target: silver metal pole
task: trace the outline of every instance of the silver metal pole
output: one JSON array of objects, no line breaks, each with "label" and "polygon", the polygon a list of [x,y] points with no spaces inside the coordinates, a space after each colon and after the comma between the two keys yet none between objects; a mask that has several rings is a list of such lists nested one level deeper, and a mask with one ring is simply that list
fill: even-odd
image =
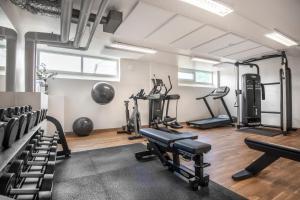
[{"label": "silver metal pole", "polygon": [[287,133],[287,90],[286,86],[287,88],[286,69],[285,63],[287,62],[285,57],[284,59],[283,57],[284,61],[281,65],[282,71],[283,72],[282,77],[282,96],[283,94],[282,101],[282,107],[283,105],[282,113],[282,117],[283,123],[282,121],[283,129],[283,133]]},{"label": "silver metal pole", "polygon": [[240,85],[239,80],[240,82],[239,78],[240,80],[239,73],[239,65],[237,64],[235,64],[236,76],[236,103],[237,113],[237,117],[236,128],[239,129],[240,127]]},{"label": "silver metal pole", "polygon": [[36,67],[36,42],[30,40],[26,40],[28,41],[25,41],[25,91],[28,92],[34,92],[35,90],[35,83],[36,73],[35,75]]},{"label": "silver metal pole", "polygon": [[8,38],[6,40],[6,50],[7,54],[6,61],[6,92],[14,92],[15,90],[15,84],[16,66],[16,39],[12,39]]}]

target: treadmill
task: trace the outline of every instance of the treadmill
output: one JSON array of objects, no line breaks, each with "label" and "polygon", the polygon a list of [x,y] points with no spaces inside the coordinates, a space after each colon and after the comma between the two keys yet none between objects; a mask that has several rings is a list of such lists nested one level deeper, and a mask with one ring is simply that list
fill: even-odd
[{"label": "treadmill", "polygon": [[[231,125],[236,122],[236,117],[232,117],[230,112],[224,100],[224,97],[229,93],[230,89],[230,88],[226,86],[224,87],[220,87],[214,90],[210,93],[208,95],[201,97],[195,99],[198,100],[203,100],[211,116],[212,117],[208,118],[196,120],[186,122],[189,126],[203,129],[207,129],[211,128],[224,126]],[[224,107],[227,114],[228,115],[223,115],[215,116],[211,109],[210,105],[208,103],[207,98],[212,96],[213,100],[221,100],[222,104]]]}]

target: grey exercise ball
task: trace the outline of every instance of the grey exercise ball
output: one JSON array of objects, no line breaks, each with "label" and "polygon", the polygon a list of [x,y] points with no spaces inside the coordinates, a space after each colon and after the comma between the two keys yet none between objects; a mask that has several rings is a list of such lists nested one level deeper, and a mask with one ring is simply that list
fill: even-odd
[{"label": "grey exercise ball", "polygon": [[91,94],[92,97],[95,102],[101,105],[104,105],[110,103],[113,99],[115,95],[115,92],[113,87],[109,84],[101,82],[99,82],[95,84],[92,89]]},{"label": "grey exercise ball", "polygon": [[93,124],[92,120],[88,119],[90,118],[85,117],[81,117],[81,118],[76,119],[73,124],[73,131],[76,135],[81,136],[88,136],[93,130]]}]

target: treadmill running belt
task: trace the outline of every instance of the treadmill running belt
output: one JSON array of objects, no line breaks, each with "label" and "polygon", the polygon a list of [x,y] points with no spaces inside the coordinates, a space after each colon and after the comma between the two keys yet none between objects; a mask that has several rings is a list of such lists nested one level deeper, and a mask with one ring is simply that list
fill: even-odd
[{"label": "treadmill running belt", "polygon": [[205,129],[206,128],[211,128],[221,126],[227,125],[231,123],[230,119],[226,118],[220,118],[216,117],[214,118],[210,118],[198,120],[188,122],[189,124],[190,125],[196,127]]}]

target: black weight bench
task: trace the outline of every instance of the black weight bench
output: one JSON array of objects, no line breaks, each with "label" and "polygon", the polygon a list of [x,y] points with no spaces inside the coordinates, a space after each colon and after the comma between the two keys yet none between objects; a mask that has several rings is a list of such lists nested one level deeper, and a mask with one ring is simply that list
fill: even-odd
[{"label": "black weight bench", "polygon": [[284,158],[300,162],[300,149],[298,149],[281,145],[270,143],[263,142],[247,138],[246,137],[245,142],[249,148],[259,151],[264,152],[264,154],[257,159],[244,169],[239,172],[238,172],[232,176],[233,180],[240,181],[238,180],[243,180],[254,176],[274,162],[280,158]]},{"label": "black weight bench", "polygon": [[[168,167],[169,171],[176,172],[183,177],[188,180],[189,183],[193,190],[198,190],[198,186],[207,186],[209,182],[209,175],[204,173],[204,168],[209,166],[209,163],[204,163],[203,154],[211,150],[211,145],[193,140],[198,138],[197,134],[189,133],[173,134],[163,131],[155,129],[149,128],[139,130],[141,135],[148,139],[147,147],[147,151],[139,152],[135,154],[136,159],[139,160],[149,159],[153,157],[158,157],[164,166]],[[180,155],[184,157],[185,159],[194,161],[194,172],[184,166],[180,162]],[[171,157],[169,154],[172,154],[172,159]]]}]

